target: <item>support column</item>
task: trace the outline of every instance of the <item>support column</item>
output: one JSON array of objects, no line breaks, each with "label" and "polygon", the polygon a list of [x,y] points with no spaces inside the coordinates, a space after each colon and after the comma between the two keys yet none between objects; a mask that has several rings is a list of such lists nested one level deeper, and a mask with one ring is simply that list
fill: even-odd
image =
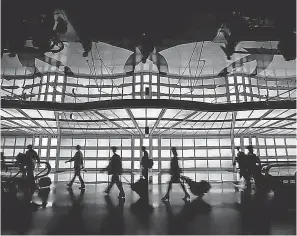
[{"label": "support column", "polygon": [[[56,153],[55,168],[56,172],[59,168],[60,153],[61,139],[60,123],[59,121],[59,112],[55,112],[55,115],[57,127],[57,146]],[[58,176],[56,175],[54,175],[54,181],[57,182],[58,180]]]},{"label": "support column", "polygon": [[[234,135],[234,131],[236,119],[237,112],[235,111],[236,112],[232,112],[232,116],[231,131],[231,142],[232,158],[232,163],[234,162],[235,158],[235,150]],[[233,168],[233,169],[235,173],[236,168],[235,165]]]}]

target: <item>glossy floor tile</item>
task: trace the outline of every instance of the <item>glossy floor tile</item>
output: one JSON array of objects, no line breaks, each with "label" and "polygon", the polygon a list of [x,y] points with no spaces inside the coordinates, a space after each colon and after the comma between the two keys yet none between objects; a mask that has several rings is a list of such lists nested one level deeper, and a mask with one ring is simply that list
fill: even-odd
[{"label": "glossy floor tile", "polygon": [[68,191],[64,182],[60,182],[51,187],[50,191],[35,192],[30,203],[30,196],[25,196],[21,193],[17,194],[16,199],[2,197],[2,215],[1,219],[2,225],[2,234],[99,234],[210,234],[224,234],[228,235],[241,234],[296,234],[295,211],[288,210],[265,197],[252,196],[247,194],[243,195],[235,191],[232,184],[212,184],[211,191],[201,199],[191,196],[191,202],[186,203],[182,200],[183,194],[179,185],[174,184],[171,194],[170,202],[165,204],[159,199],[166,193],[167,185],[153,185],[149,193],[149,203],[142,201],[136,193],[131,191],[129,185],[124,185],[126,196],[125,201],[117,199],[118,191],[114,186],[109,197],[104,195],[105,184],[88,184],[83,192],[79,190],[79,185],[74,185],[72,191]]}]

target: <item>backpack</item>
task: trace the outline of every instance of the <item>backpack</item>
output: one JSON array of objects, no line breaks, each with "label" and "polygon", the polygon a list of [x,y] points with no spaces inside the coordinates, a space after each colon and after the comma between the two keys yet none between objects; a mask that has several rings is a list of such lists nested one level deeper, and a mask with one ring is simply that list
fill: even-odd
[{"label": "backpack", "polygon": [[152,168],[154,163],[153,164],[153,159],[148,159],[148,168],[151,169]]}]

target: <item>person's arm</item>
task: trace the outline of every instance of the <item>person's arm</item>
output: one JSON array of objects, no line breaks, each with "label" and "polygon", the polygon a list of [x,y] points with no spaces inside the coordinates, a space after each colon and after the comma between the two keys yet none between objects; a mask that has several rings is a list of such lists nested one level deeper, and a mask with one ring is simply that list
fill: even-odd
[{"label": "person's arm", "polygon": [[40,165],[40,158],[35,150],[36,158],[36,160],[39,165]]},{"label": "person's arm", "polygon": [[64,162],[66,163],[71,162],[75,160],[75,156],[71,158],[68,160]]}]

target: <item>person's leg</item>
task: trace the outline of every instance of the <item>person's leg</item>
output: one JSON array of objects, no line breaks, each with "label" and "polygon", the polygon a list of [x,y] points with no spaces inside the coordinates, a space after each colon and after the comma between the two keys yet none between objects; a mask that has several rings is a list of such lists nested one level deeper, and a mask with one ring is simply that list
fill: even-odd
[{"label": "person's leg", "polygon": [[76,177],[76,172],[75,172],[73,177],[71,181],[67,184],[69,187],[73,187],[72,186]]},{"label": "person's leg", "polygon": [[118,188],[120,192],[120,196],[124,196],[125,195],[122,185],[122,181],[121,183],[120,179],[118,175],[115,177],[115,181]]},{"label": "person's leg", "polygon": [[85,184],[81,176],[81,174],[79,170],[78,173],[77,172],[79,180],[81,184],[81,188],[85,188]]},{"label": "person's leg", "polygon": [[112,187],[115,182],[115,178],[116,178],[114,174],[113,173],[111,180],[111,181],[108,186],[106,190],[105,189],[105,193],[109,194],[110,191]]},{"label": "person's leg", "polygon": [[185,194],[185,197],[183,198],[189,198],[190,196],[186,190],[184,183],[181,181],[180,180],[180,184]]},{"label": "person's leg", "polygon": [[171,176],[170,182],[169,180],[167,192],[163,198],[162,199],[162,200],[169,199],[169,194],[172,188],[172,186],[173,180]]}]

